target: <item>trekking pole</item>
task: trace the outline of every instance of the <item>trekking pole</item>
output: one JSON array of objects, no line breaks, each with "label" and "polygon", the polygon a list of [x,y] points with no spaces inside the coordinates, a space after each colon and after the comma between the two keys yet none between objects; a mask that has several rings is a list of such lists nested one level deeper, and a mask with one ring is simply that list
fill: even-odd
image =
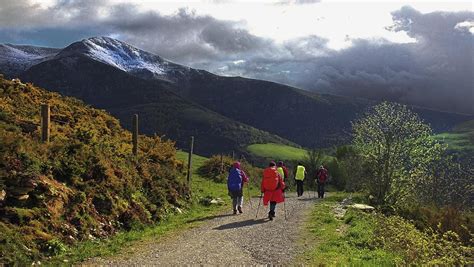
[{"label": "trekking pole", "polygon": [[284,193],[284,203],[283,201],[284,205],[284,209],[285,221],[287,220],[287,216],[286,203],[286,196]]},{"label": "trekking pole", "polygon": [[259,209],[261,202],[263,194],[264,193],[261,193],[258,205],[256,216],[255,218],[259,217],[258,216]]}]

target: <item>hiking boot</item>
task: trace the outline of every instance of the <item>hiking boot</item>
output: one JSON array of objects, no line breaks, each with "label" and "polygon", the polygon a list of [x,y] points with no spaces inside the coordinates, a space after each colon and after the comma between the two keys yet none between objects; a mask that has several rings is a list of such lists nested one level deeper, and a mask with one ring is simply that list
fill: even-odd
[{"label": "hiking boot", "polygon": [[273,220],[273,219],[275,216],[275,212],[270,211],[269,214],[268,218],[271,220]]},{"label": "hiking boot", "polygon": [[237,210],[235,208],[233,211],[234,216],[235,215],[237,214]]},{"label": "hiking boot", "polygon": [[243,212],[241,206],[238,206],[238,210],[241,215]]}]

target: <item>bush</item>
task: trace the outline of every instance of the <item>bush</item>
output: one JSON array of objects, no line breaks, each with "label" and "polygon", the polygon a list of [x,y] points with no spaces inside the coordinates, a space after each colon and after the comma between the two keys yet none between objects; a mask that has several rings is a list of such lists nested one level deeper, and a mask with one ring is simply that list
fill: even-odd
[{"label": "bush", "polygon": [[452,206],[439,207],[431,206],[417,206],[399,210],[398,213],[403,217],[411,221],[419,230],[426,231],[429,229],[433,229],[442,234],[452,231],[458,235],[461,242],[467,246],[473,246],[474,220],[474,214],[471,212],[464,212],[457,208]]},{"label": "bush", "polygon": [[205,178],[210,179],[216,182],[227,182],[227,177],[228,171],[231,167],[234,161],[231,157],[226,156],[222,156],[222,162],[220,155],[215,155],[205,161],[198,169],[198,174]]},{"label": "bush", "polygon": [[[198,170],[198,174],[205,178],[210,179],[214,181],[223,183],[227,181],[228,172],[232,165],[235,161],[231,157],[225,156],[222,157],[222,165],[221,162],[221,155],[214,155],[206,161],[204,163]],[[242,170],[246,173],[250,180],[250,184],[259,187],[262,178],[263,170],[259,168],[253,166],[245,160],[240,162]]]},{"label": "bush", "polygon": [[[19,264],[64,252],[65,246],[62,241],[72,245],[78,240],[106,237],[133,226],[153,223],[163,217],[169,207],[185,204],[189,197],[189,192],[184,183],[183,174],[179,171],[180,163],[175,157],[176,151],[173,142],[163,140],[159,137],[140,136],[139,156],[131,156],[131,134],[120,127],[117,120],[105,112],[93,109],[72,98],[65,98],[30,85],[16,84],[6,80],[0,79],[0,145],[0,189],[6,192],[7,198],[0,202],[0,212],[2,216],[0,224],[0,262],[8,264],[14,262]],[[47,100],[51,106],[51,142],[45,145],[39,141],[39,131],[18,125],[38,125],[40,120],[39,106]]]},{"label": "bush", "polygon": [[415,228],[415,226],[401,217],[397,216],[391,216],[377,215],[376,227],[374,234],[375,238],[374,241],[375,246],[383,248],[386,250],[395,252],[403,256],[404,264],[453,265],[464,265],[469,263],[469,259],[474,256],[472,247],[463,246],[457,234],[451,231],[440,233],[430,230],[423,232]]}]

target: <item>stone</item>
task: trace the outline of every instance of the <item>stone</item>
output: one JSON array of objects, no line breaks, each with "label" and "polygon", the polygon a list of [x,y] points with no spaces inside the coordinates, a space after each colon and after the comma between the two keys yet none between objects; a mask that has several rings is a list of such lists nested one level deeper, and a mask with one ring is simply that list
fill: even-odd
[{"label": "stone", "polygon": [[210,204],[219,205],[225,204],[223,203],[225,202],[221,200],[223,199],[217,198],[219,199],[212,199],[210,202]]},{"label": "stone", "polygon": [[0,201],[4,201],[6,197],[6,191],[5,190],[1,190],[0,193]]},{"label": "stone", "polygon": [[24,201],[28,199],[29,197],[29,195],[25,194],[27,195],[22,195],[14,197],[18,200],[23,201]]},{"label": "stone", "polygon": [[369,211],[369,212],[374,210],[376,209],[372,206],[367,205],[363,204],[352,204],[354,205],[350,205],[350,207],[356,209],[364,211]]}]

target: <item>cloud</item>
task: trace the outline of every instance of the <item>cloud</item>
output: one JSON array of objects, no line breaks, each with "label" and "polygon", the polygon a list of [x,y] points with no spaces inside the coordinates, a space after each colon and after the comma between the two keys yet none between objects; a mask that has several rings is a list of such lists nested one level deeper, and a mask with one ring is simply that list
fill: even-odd
[{"label": "cloud", "polygon": [[[328,48],[328,40],[315,35],[306,36],[278,43],[271,39],[257,36],[248,31],[244,21],[219,20],[213,17],[198,15],[190,9],[180,9],[171,15],[164,15],[157,12],[140,9],[132,4],[113,4],[105,0],[96,1],[80,0],[61,0],[48,8],[25,0],[3,1],[0,7],[0,42],[27,43],[55,46],[63,46],[86,37],[102,35],[111,36],[179,63],[209,70],[222,75],[237,75],[280,82],[311,90],[342,95],[385,99],[449,110],[474,114],[473,61],[473,35],[474,12],[434,12],[425,14],[407,6],[392,12],[393,24],[386,29],[393,31],[401,31],[418,41],[416,43],[396,44],[383,39],[371,40],[351,39],[352,46],[338,51]],[[283,1],[287,4],[306,4],[318,1]]]},{"label": "cloud", "polygon": [[[435,12],[423,14],[410,7],[404,7],[392,13],[394,23],[389,29],[395,31],[403,31],[418,41],[414,43],[396,44],[383,39],[373,40],[353,39],[351,47],[338,51],[328,49],[325,40],[315,36],[311,36],[286,42],[281,48],[283,57],[255,58],[237,66],[229,65],[227,71],[234,74],[272,80],[311,90],[341,95],[397,101],[451,111],[474,114],[474,70],[473,66],[474,50],[474,36],[471,32],[474,12]],[[288,75],[282,70],[292,70]]]}]

